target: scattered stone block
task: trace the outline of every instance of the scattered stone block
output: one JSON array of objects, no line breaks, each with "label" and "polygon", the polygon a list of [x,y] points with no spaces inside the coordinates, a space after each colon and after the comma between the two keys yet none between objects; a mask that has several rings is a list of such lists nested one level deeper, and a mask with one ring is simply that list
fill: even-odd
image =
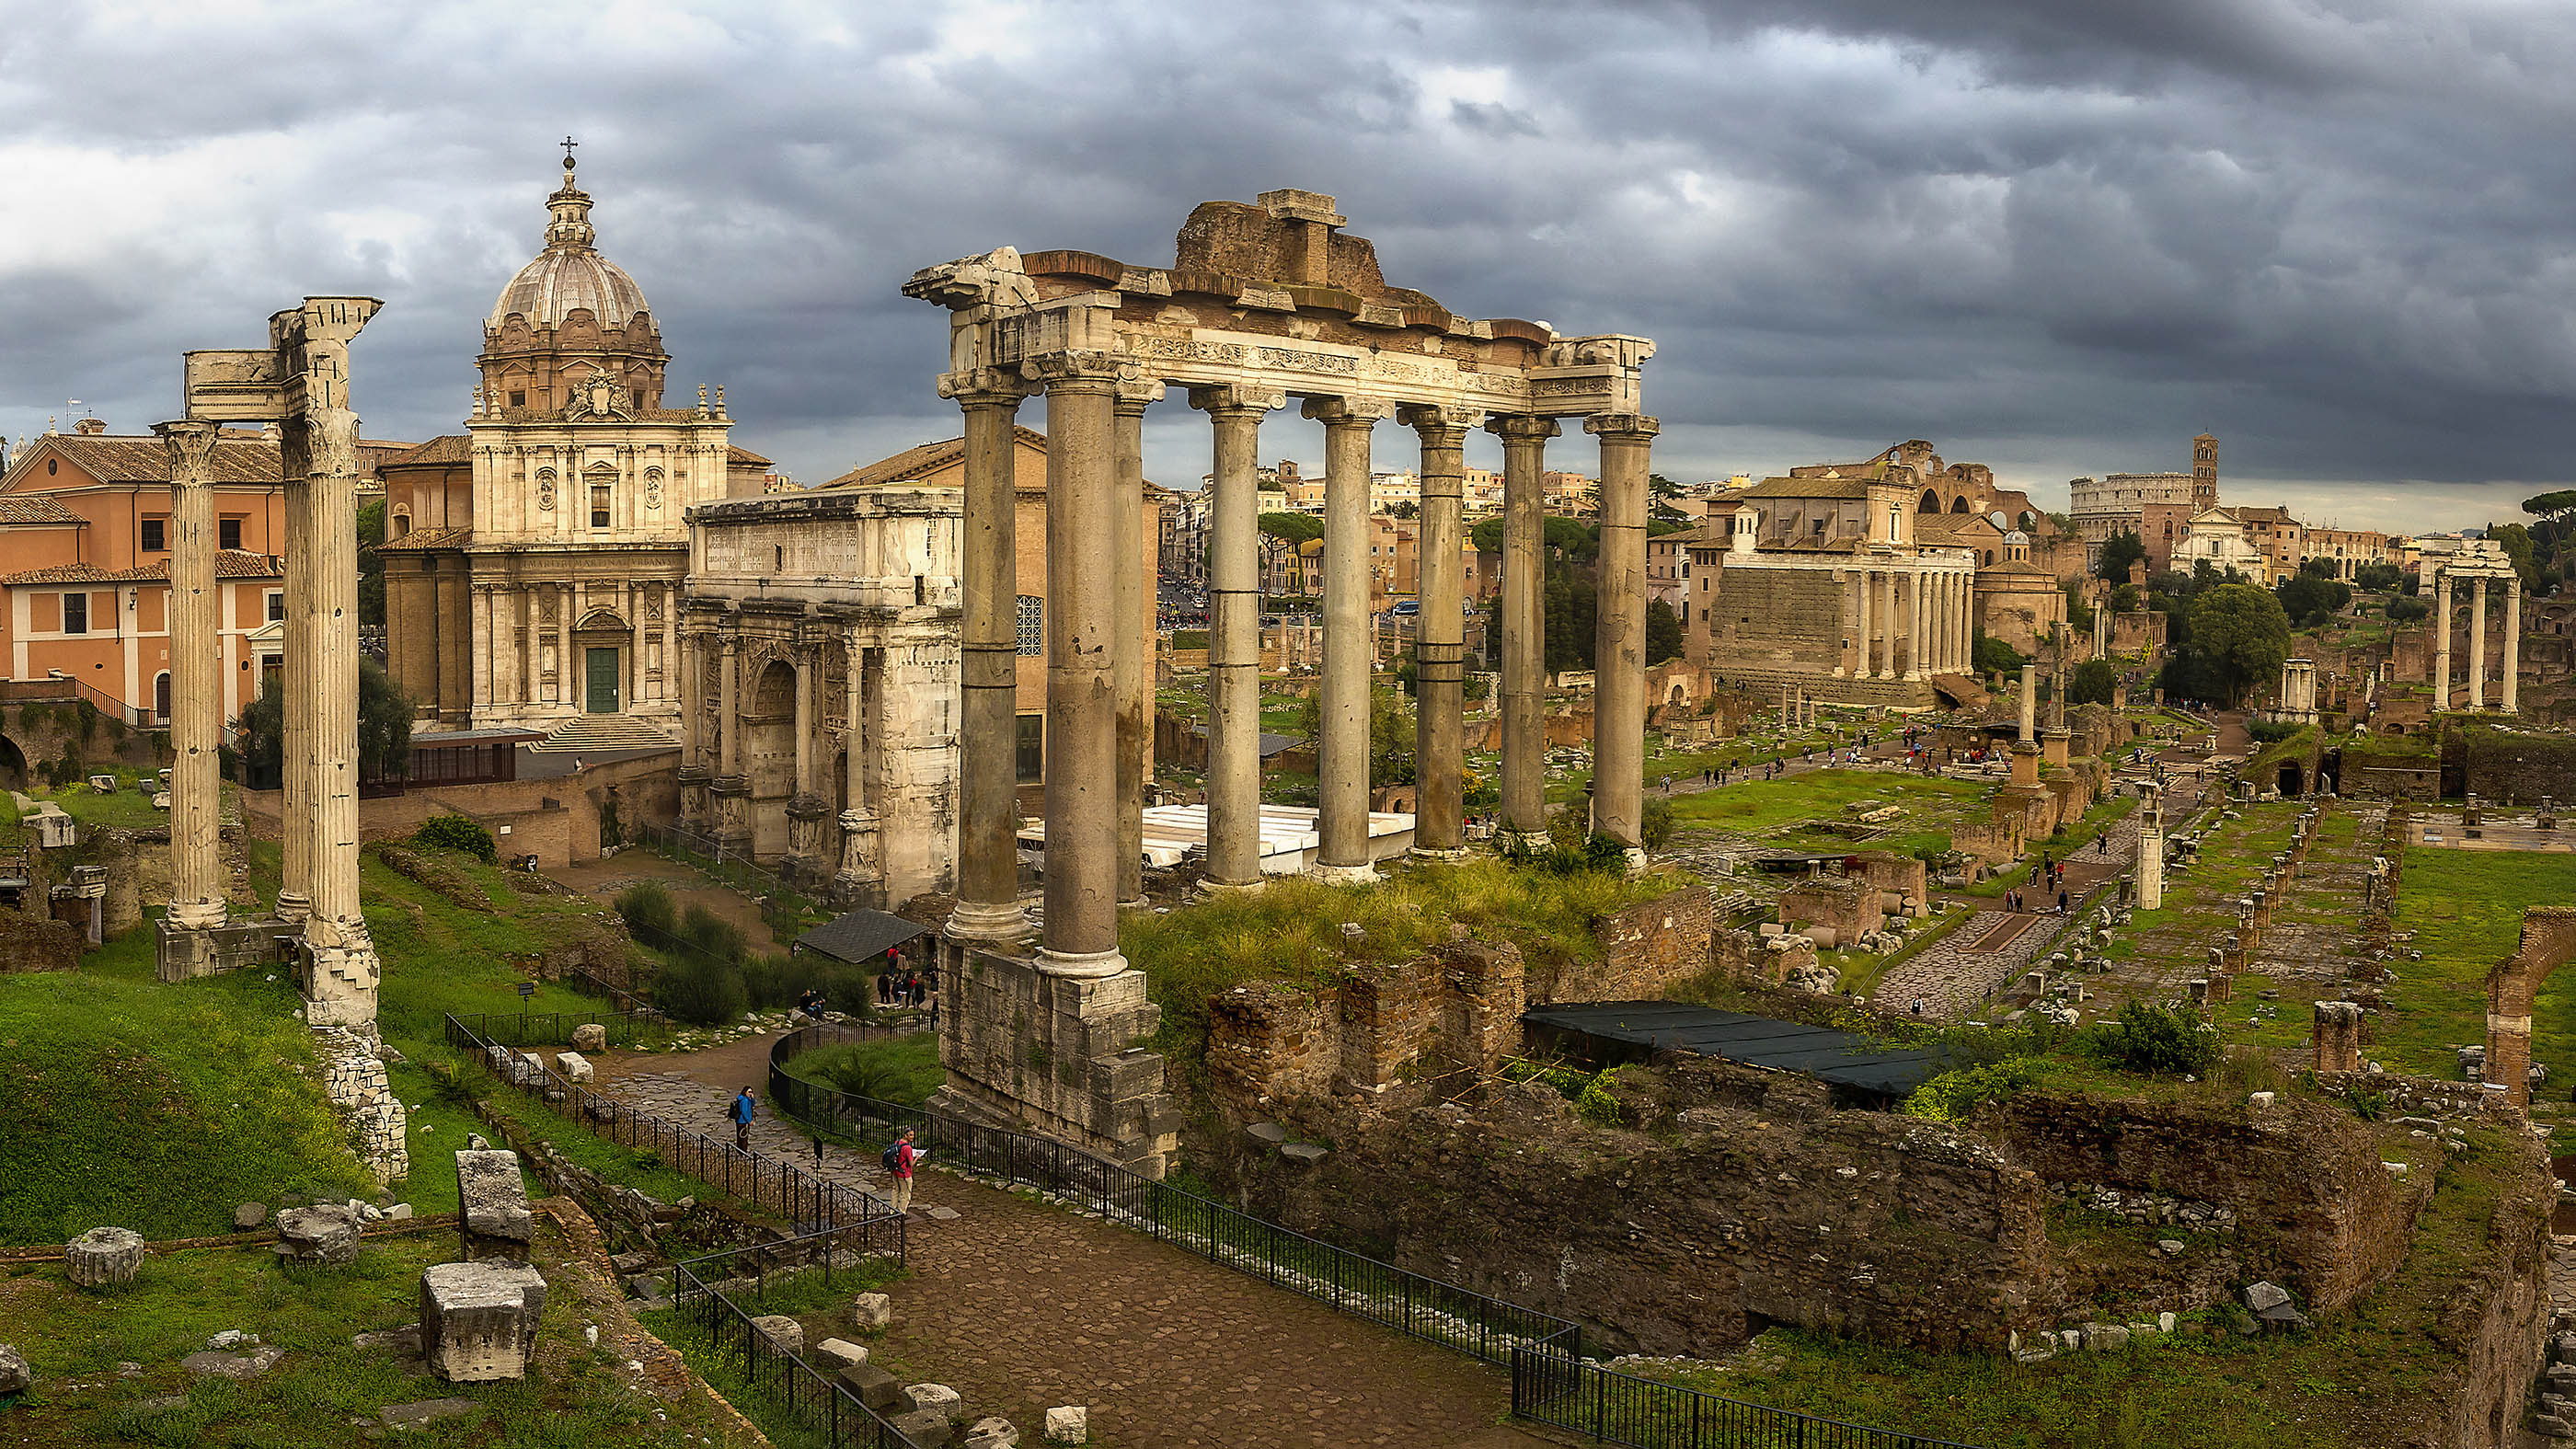
[{"label": "scattered stone block", "polygon": [[918,1449],[943,1449],[953,1441],[954,1429],[947,1415],[927,1410],[915,1410],[896,1415],[888,1421],[904,1442]]},{"label": "scattered stone block", "polygon": [[891,1302],[886,1294],[874,1292],[857,1295],[853,1306],[854,1318],[861,1329],[883,1329],[889,1326],[891,1318]]},{"label": "scattered stone block", "polygon": [[2544,1438],[2562,1440],[2576,1438],[2576,1428],[2564,1417],[2552,1414],[2535,1414],[2531,1421],[2533,1432]]},{"label": "scattered stone block", "polygon": [[872,1363],[861,1363],[843,1369],[838,1375],[839,1382],[870,1409],[882,1414],[891,1411],[903,1402],[903,1390],[890,1372]]},{"label": "scattered stone block", "polygon": [[2156,1245],[2159,1251],[2168,1256],[2177,1256],[2183,1252],[2186,1244],[2178,1240],[2168,1239],[2159,1239]]},{"label": "scattered stone block", "polygon": [[2160,1333],[2171,1334],[2175,1332],[2178,1321],[2178,1317],[2174,1312],[2167,1311],[2158,1313],[2157,1320],[2157,1328]]},{"label": "scattered stone block", "polygon": [[911,1408],[916,1411],[936,1411],[947,1417],[956,1417],[961,1412],[962,1398],[957,1391],[946,1385],[925,1382],[908,1386],[904,1391]]},{"label": "scattered stone block", "polygon": [[267,1221],[267,1210],[264,1205],[256,1203],[246,1203],[236,1206],[233,1220],[236,1231],[247,1231],[259,1228]]},{"label": "scattered stone block", "polygon": [[2128,1348],[2130,1340],[2130,1331],[2125,1325],[2089,1323],[2082,1328],[2084,1347],[2090,1351],[2113,1351]]},{"label": "scattered stone block", "polygon": [[571,1037],[571,1044],[576,1053],[603,1053],[608,1047],[606,1028],[602,1023],[584,1023],[575,1027]]},{"label": "scattered stone block", "polygon": [[1247,1135],[1268,1147],[1277,1147],[1287,1141],[1288,1133],[1285,1126],[1275,1121],[1261,1121],[1249,1124],[1245,1129]]},{"label": "scattered stone block", "polygon": [[962,1441],[963,1449],[1017,1449],[1020,1439],[1019,1430],[1007,1419],[997,1416],[988,1416],[975,1422],[967,1431]]},{"label": "scattered stone block", "polygon": [[228,1329],[211,1336],[203,1344],[204,1349],[212,1351],[225,1351],[246,1347],[255,1348],[261,1345],[258,1336],[238,1329]]},{"label": "scattered stone block", "polygon": [[2245,1288],[2243,1296],[2246,1308],[2258,1314],[2289,1303],[2290,1297],[2286,1291],[2268,1281],[2259,1281]]},{"label": "scattered stone block", "polygon": [[144,1256],[144,1239],[137,1233],[120,1227],[98,1227],[66,1244],[66,1270],[71,1282],[79,1287],[94,1288],[131,1282]]},{"label": "scattered stone block", "polygon": [[510,1150],[483,1150],[458,1151],[456,1161],[461,1207],[463,1253],[467,1263],[491,1260],[522,1263],[529,1261],[534,1225],[522,1180],[518,1155]]},{"label": "scattered stone block", "polygon": [[343,1203],[285,1210],[277,1215],[278,1239],[273,1249],[281,1260],[300,1264],[343,1267],[355,1260],[361,1243],[362,1221],[358,1213]]},{"label": "scattered stone block", "polygon": [[763,1315],[752,1318],[753,1327],[781,1351],[801,1357],[804,1349],[804,1331],[801,1323],[795,1318],[785,1315]]},{"label": "scattered stone block", "polygon": [[869,1352],[868,1347],[837,1338],[827,1338],[815,1347],[813,1354],[817,1366],[828,1372],[834,1372],[868,1363]]},{"label": "scattered stone block", "polygon": [[258,1348],[246,1353],[202,1351],[181,1358],[181,1366],[193,1374],[238,1381],[258,1377],[274,1367],[286,1355],[283,1349],[271,1346]]},{"label": "scattered stone block", "polygon": [[398,1432],[417,1429],[439,1420],[464,1416],[476,1407],[476,1400],[452,1397],[387,1406],[379,1410],[379,1417],[388,1428]]},{"label": "scattered stone block", "polygon": [[1327,1156],[1329,1150],[1316,1144],[1292,1143],[1279,1148],[1282,1159],[1298,1164],[1310,1166]]},{"label": "scattered stone block", "polygon": [[25,1392],[33,1383],[32,1368],[14,1345],[0,1344],[0,1395],[12,1395]]},{"label": "scattered stone block", "polygon": [[398,1203],[382,1211],[384,1218],[390,1221],[404,1221],[414,1218],[414,1210],[409,1203]]},{"label": "scattered stone block", "polygon": [[1044,1432],[1047,1442],[1058,1444],[1079,1445],[1087,1444],[1087,1406],[1059,1406],[1046,1410]]},{"label": "scattered stone block", "polygon": [[556,1055],[556,1070],[568,1083],[585,1084],[593,1080],[594,1070],[590,1062],[582,1055],[573,1051],[564,1051]]},{"label": "scattered stone block", "polygon": [[523,1378],[537,1333],[547,1285],[539,1272],[521,1263],[480,1261],[436,1264],[423,1270],[421,1281],[421,1335],[424,1353],[433,1369],[449,1383],[515,1381]]}]

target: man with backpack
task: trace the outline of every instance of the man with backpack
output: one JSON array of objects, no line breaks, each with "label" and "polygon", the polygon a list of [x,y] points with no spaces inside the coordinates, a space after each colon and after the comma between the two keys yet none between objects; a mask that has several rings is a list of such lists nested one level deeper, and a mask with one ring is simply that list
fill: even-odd
[{"label": "man with backpack", "polygon": [[751,1086],[745,1086],[729,1107],[729,1116],[734,1125],[735,1143],[737,1149],[748,1152],[750,1148],[750,1127],[756,1113],[756,1105]]},{"label": "man with backpack", "polygon": [[914,1130],[908,1127],[900,1130],[894,1142],[886,1148],[881,1158],[882,1164],[890,1176],[889,1202],[897,1214],[906,1214],[911,1200],[915,1165],[927,1158],[928,1154],[913,1147]]}]

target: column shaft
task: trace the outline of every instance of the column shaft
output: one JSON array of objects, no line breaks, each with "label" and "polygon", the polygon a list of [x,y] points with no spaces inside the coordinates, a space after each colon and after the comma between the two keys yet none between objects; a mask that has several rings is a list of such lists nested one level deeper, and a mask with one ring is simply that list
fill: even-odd
[{"label": "column shaft", "polygon": [[2485,698],[2486,622],[2487,579],[2481,577],[2473,580],[2469,643],[2469,707],[2472,711],[2483,709]]},{"label": "column shaft", "polygon": [[961,715],[959,737],[958,903],[947,927],[952,936],[1005,941],[1025,934],[1028,920],[1018,903],[1016,838],[1019,816],[1017,796],[1017,688],[1018,650],[1014,451],[1020,392],[1000,389],[959,395],[964,418],[964,485],[961,575]]},{"label": "column shaft", "polygon": [[1115,571],[1113,644],[1116,703],[1117,896],[1120,901],[1142,905],[1142,819],[1147,731],[1147,586],[1144,560],[1141,431],[1144,412],[1164,392],[1160,383],[1122,384],[1115,402],[1116,488],[1111,561]]},{"label": "column shaft", "polygon": [[659,586],[663,623],[662,634],[661,673],[655,696],[656,702],[667,701],[674,697],[673,674],[679,667],[676,629],[679,610],[679,588],[677,584],[667,582]]},{"label": "column shaft", "polygon": [[1873,575],[1868,569],[1861,569],[1856,575],[1856,608],[1854,664],[1852,674],[1854,678],[1867,678],[1871,674]]},{"label": "column shaft", "polygon": [[819,655],[814,649],[800,642],[795,651],[794,734],[794,779],[792,795],[815,794],[812,741],[816,723],[815,671],[819,666]]},{"label": "column shaft", "polygon": [[845,746],[843,790],[845,815],[870,809],[875,803],[867,798],[865,760],[871,742],[864,715],[864,646],[856,632],[845,637]]},{"label": "column shaft", "polygon": [[2451,700],[2451,671],[2453,622],[2450,577],[2446,571],[2437,574],[2434,620],[2435,630],[2434,707],[2435,711],[2448,711]]},{"label": "column shaft", "polygon": [[[282,662],[281,883],[276,912],[283,921],[302,922],[309,918],[314,888],[317,748],[313,702],[320,642],[311,606],[317,540],[312,537],[313,441],[303,418],[290,416],[281,425],[282,521],[286,554],[284,657]],[[489,622],[484,596],[478,591],[470,602],[478,621]],[[482,658],[475,657],[476,701],[481,700]]]},{"label": "column shaft", "polygon": [[577,709],[586,707],[577,682],[582,676],[576,666],[573,644],[574,617],[578,607],[578,586],[571,584],[557,585],[558,605],[556,623],[557,644],[556,655],[557,703]]},{"label": "column shaft", "polygon": [[687,768],[703,768],[706,762],[703,737],[705,727],[702,694],[702,651],[699,636],[693,632],[685,636],[681,644],[680,673],[681,719],[680,737],[683,745],[683,765]]},{"label": "column shaft", "polygon": [[1644,643],[1646,604],[1646,539],[1650,445],[1660,426],[1654,418],[1633,414],[1610,414],[1588,418],[1584,427],[1599,437],[1601,542],[1597,562],[1593,801],[1594,828],[1628,847],[1632,863],[1642,864],[1643,755],[1646,714]]},{"label": "column shaft", "polygon": [[171,585],[167,623],[171,670],[171,742],[172,746],[171,889],[165,917],[174,929],[220,928],[226,921],[226,891],[219,850],[219,758],[223,721],[213,459],[219,428],[211,423],[175,422],[158,425],[169,460],[173,489],[171,520]]},{"label": "column shaft", "polygon": [[1896,676],[1895,660],[1896,656],[1895,645],[1899,627],[1896,611],[1897,583],[1894,570],[1886,570],[1877,575],[1877,587],[1882,591],[1879,604],[1881,622],[1876,677],[1889,680]]},{"label": "column shaft", "polygon": [[1211,717],[1207,779],[1208,842],[1206,876],[1215,886],[1243,888],[1260,884],[1259,625],[1257,450],[1259,424],[1265,411],[1284,404],[1284,395],[1263,395],[1239,389],[1208,389],[1192,393],[1192,403],[1210,413],[1213,439],[1210,559],[1211,640],[1210,669]]},{"label": "column shaft", "polygon": [[470,603],[471,645],[475,662],[473,696],[476,707],[481,708],[492,703],[497,692],[495,663],[498,610],[491,585],[477,585],[472,592]]},{"label": "column shaft", "polygon": [[1544,513],[1543,469],[1545,441],[1560,431],[1552,418],[1507,415],[1486,425],[1502,438],[1505,457],[1505,534],[1501,584],[1502,810],[1504,829],[1522,837],[1545,835],[1547,827],[1544,787],[1544,638],[1542,614]]},{"label": "column shaft", "polygon": [[1371,689],[1374,663],[1370,613],[1369,502],[1371,428],[1387,409],[1373,400],[1335,399],[1308,402],[1305,412],[1326,422],[1327,462],[1324,550],[1325,633],[1320,698],[1318,873],[1332,880],[1366,880],[1375,875],[1369,834]]},{"label": "column shaft", "polygon": [[1927,575],[1918,569],[1904,576],[1908,613],[1908,633],[1905,676],[1909,679],[1920,679],[1926,676],[1926,626],[1929,619],[1923,589]]},{"label": "column shaft", "polygon": [[2521,632],[2521,582],[2517,577],[2506,584],[2506,609],[2503,645],[2503,670],[2500,707],[2506,713],[2518,712],[2519,647]]},{"label": "column shaft", "polygon": [[719,682],[718,731],[720,762],[719,775],[729,778],[739,778],[744,772],[743,734],[739,712],[739,685],[740,663],[738,642],[729,635],[721,640],[721,670]]},{"label": "column shaft", "polygon": [[1463,444],[1475,413],[1418,407],[1406,411],[1402,419],[1416,430],[1421,443],[1420,483],[1419,610],[1416,619],[1417,795],[1415,849],[1428,852],[1454,852],[1463,842],[1463,582],[1461,559],[1463,520]]},{"label": "column shaft", "polygon": [[1124,969],[1117,942],[1118,867],[1116,633],[1116,568],[1101,565],[1102,540],[1116,541],[1118,479],[1114,373],[1079,365],[1049,381],[1047,396],[1049,467],[1046,540],[1049,597],[1047,729],[1045,743],[1045,912],[1039,968],[1051,974],[1084,977],[1110,976]]}]

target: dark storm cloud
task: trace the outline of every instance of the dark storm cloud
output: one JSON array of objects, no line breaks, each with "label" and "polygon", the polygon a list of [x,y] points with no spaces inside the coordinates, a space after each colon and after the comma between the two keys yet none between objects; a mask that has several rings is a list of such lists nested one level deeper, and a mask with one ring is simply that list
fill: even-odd
[{"label": "dark storm cloud", "polygon": [[[304,291],[367,290],[390,304],[361,345],[359,395],[371,434],[419,438],[457,426],[488,301],[537,246],[556,136],[576,132],[604,249],[642,282],[675,355],[674,391],[723,382],[743,440],[809,481],[954,426],[931,392],[945,320],[895,290],[914,267],[1010,242],[1163,262],[1191,204],[1291,185],[1332,192],[1396,281],[1465,311],[1656,336],[1649,397],[1666,425],[1658,466],[1692,479],[1868,451],[1916,435],[2050,494],[2071,474],[2182,465],[2191,432],[2218,431],[2232,494],[2405,527],[2481,521],[2499,498],[2573,475],[2558,427],[2576,380],[2568,73],[2576,19],[2540,7],[2255,0],[2081,6],[2042,0],[1827,0],[1753,4],[839,7],[471,6],[0,12],[0,160],[11,177],[12,226],[0,236],[0,426],[17,433],[78,395],[125,429],[171,412],[179,349],[252,342],[266,313]],[[1148,433],[1156,475],[1186,483],[1206,467],[1198,421],[1169,406]],[[1316,458],[1311,429],[1281,422],[1264,448]]]}]

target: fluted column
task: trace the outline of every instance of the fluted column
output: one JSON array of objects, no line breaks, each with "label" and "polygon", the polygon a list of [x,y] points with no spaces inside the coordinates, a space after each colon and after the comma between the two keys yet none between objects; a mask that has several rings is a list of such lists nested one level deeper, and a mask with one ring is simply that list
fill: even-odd
[{"label": "fluted column", "polygon": [[[309,458],[303,501],[305,558],[288,560],[289,618],[302,614],[311,654],[299,682],[290,652],[288,705],[309,713],[309,903],[300,961],[307,1024],[369,1028],[375,1022],[381,969],[360,909],[358,788],[359,754],[358,548],[355,529],[359,418],[346,404],[346,345],[373,307],[358,311],[307,304],[304,320],[307,389],[301,417],[288,419],[283,432],[307,431]],[[287,511],[300,511],[289,474]]]},{"label": "fluted column", "polygon": [[2019,700],[2018,742],[2031,745],[2035,740],[2036,708],[2035,681],[2035,665],[2026,663],[2021,666]]},{"label": "fluted column", "polygon": [[854,629],[841,638],[845,657],[845,691],[843,808],[839,818],[843,833],[843,848],[838,882],[844,899],[854,899],[869,891],[880,877],[874,856],[876,821],[873,801],[867,799],[865,757],[873,742],[865,718],[864,643]]},{"label": "fluted column", "polygon": [[2522,576],[2518,573],[2504,583],[2504,712],[2515,715],[2522,707]]},{"label": "fluted column", "polygon": [[1466,433],[1482,416],[1474,410],[1416,407],[1403,410],[1401,420],[1416,431],[1421,443],[1420,502],[1419,612],[1416,619],[1417,804],[1414,848],[1423,853],[1455,854],[1463,841],[1463,582],[1460,557],[1463,526],[1463,449]]},{"label": "fluted column", "polygon": [[1285,405],[1285,395],[1238,387],[1193,389],[1190,404],[1210,414],[1213,441],[1209,594],[1211,603],[1210,672],[1211,717],[1207,779],[1207,885],[1223,889],[1251,889],[1261,884],[1259,713],[1258,429],[1265,412]]},{"label": "fluted column", "polygon": [[1115,571],[1113,647],[1116,699],[1116,790],[1118,834],[1117,897],[1121,903],[1142,906],[1142,819],[1148,719],[1148,689],[1145,568],[1143,561],[1143,471],[1140,433],[1145,409],[1165,395],[1161,381],[1123,377],[1115,394],[1116,489],[1111,561]]},{"label": "fluted column", "polygon": [[1369,497],[1371,428],[1392,410],[1376,398],[1309,399],[1304,416],[1325,422],[1327,470],[1324,551],[1325,632],[1323,672],[1320,683],[1319,848],[1315,874],[1338,883],[1375,878],[1369,831],[1370,795],[1370,696],[1374,661],[1370,625]]},{"label": "fluted column", "polygon": [[472,701],[478,710],[494,702],[495,688],[494,667],[497,612],[494,586],[488,583],[476,583],[471,594],[469,629],[474,663]]},{"label": "fluted column", "polygon": [[223,725],[216,525],[213,496],[213,457],[220,428],[211,422],[179,421],[156,425],[167,455],[173,487],[171,519],[171,586],[167,624],[172,688],[171,890],[165,914],[171,928],[193,930],[220,928],[227,922],[226,893],[219,846],[219,752]]},{"label": "fluted column", "polygon": [[1119,512],[1114,366],[1103,356],[1062,353],[1050,359],[1046,387],[1049,489],[1046,548],[1049,599],[1047,728],[1045,742],[1045,916],[1037,968],[1050,975],[1084,978],[1113,976],[1126,968],[1117,940],[1118,861],[1117,726],[1115,651],[1116,571],[1098,558],[1104,540],[1116,540]]},{"label": "fluted column", "polygon": [[1927,575],[1918,568],[1904,577],[1908,614],[1907,656],[1904,677],[1910,681],[1926,678],[1926,630],[1928,615],[1923,590]]},{"label": "fluted column", "polygon": [[[310,427],[301,417],[290,416],[280,422],[281,518],[286,564],[284,638],[285,652],[281,672],[281,883],[275,911],[281,921],[301,924],[310,918],[315,869],[317,744],[312,700],[320,645],[310,603],[310,567],[318,543],[312,536],[311,471],[315,465]],[[474,620],[488,625],[485,593],[478,588],[470,604]],[[482,656],[475,656],[476,704],[482,702]],[[482,636],[469,636],[479,646]]]},{"label": "fluted column", "polygon": [[[683,639],[678,666],[680,670],[681,725],[680,736],[683,747],[683,767],[692,770],[703,769],[707,763],[703,743],[704,717],[701,636],[692,630]],[[677,611],[675,601],[670,611],[675,616]]]},{"label": "fluted column", "polygon": [[1881,591],[1878,608],[1881,621],[1875,677],[1882,679],[1896,678],[1896,637],[1900,628],[1896,613],[1897,581],[1895,572],[1891,569],[1878,573],[1876,585]]},{"label": "fluted column", "polygon": [[1646,605],[1646,550],[1650,445],[1660,428],[1656,418],[1635,414],[1604,414],[1586,418],[1585,429],[1599,438],[1601,542],[1596,567],[1597,584],[1593,772],[1593,828],[1626,846],[1632,865],[1642,865],[1643,754],[1646,713],[1644,644]]},{"label": "fluted column", "polygon": [[1872,603],[1873,575],[1864,567],[1855,574],[1856,595],[1855,644],[1852,678],[1868,678],[1871,671],[1872,637]]},{"label": "fluted column", "polygon": [[2435,626],[2434,710],[2448,711],[2451,700],[2452,637],[2453,629],[2451,579],[2446,569],[2436,575],[2434,620]]},{"label": "fluted column", "polygon": [[2485,700],[2486,608],[2488,585],[2486,578],[2482,576],[2473,579],[2469,645],[2469,707],[2471,711],[2483,710]]},{"label": "fluted column", "polygon": [[981,389],[956,393],[964,418],[961,653],[962,705],[959,736],[958,902],[946,927],[950,936],[991,941],[1013,940],[1027,933],[1028,921],[1018,902],[1017,868],[1017,573],[1014,464],[1015,417],[1024,395],[998,375],[977,378]]},{"label": "fluted column", "polygon": [[658,703],[674,698],[673,677],[679,666],[677,640],[677,621],[679,610],[679,585],[665,582],[659,588],[663,624],[662,631],[661,672],[655,698]]},{"label": "fluted column", "polygon": [[816,726],[815,672],[818,666],[818,653],[809,645],[799,640],[793,651],[795,671],[794,714],[794,780],[792,794],[801,795],[815,793],[812,740]]},{"label": "fluted column", "polygon": [[578,710],[587,708],[578,681],[584,675],[576,668],[573,643],[574,618],[579,606],[578,585],[564,584],[556,586],[558,605],[556,623],[557,645],[556,652],[557,702]]},{"label": "fluted column", "polygon": [[718,706],[719,776],[737,781],[744,773],[745,765],[739,707],[740,653],[737,639],[728,634],[722,638]]},{"label": "fluted column", "polygon": [[1505,534],[1501,584],[1502,808],[1503,829],[1523,839],[1545,836],[1547,828],[1544,788],[1544,638],[1542,614],[1544,513],[1543,471],[1545,440],[1558,435],[1559,426],[1553,418],[1512,415],[1490,419],[1485,428],[1502,438],[1504,453]]}]

